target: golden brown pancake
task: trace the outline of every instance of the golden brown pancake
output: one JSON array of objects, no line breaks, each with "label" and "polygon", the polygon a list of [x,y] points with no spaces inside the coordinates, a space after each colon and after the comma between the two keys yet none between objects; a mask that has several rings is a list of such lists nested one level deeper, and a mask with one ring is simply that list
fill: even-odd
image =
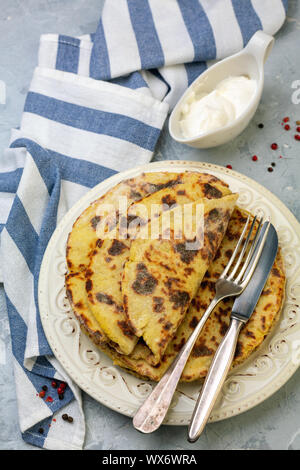
[{"label": "golden brown pancake", "polygon": [[[86,283],[90,278],[88,267],[92,259],[97,266],[105,252],[99,254],[98,250],[102,242],[112,260],[106,264],[111,267],[118,263],[122,264],[122,255],[118,253],[119,247],[111,244],[115,241],[100,240],[97,236],[97,209],[99,202],[118,204],[119,196],[127,195],[130,206],[129,213],[132,218],[139,211],[134,203],[147,196],[154,197],[155,193],[161,192],[156,201],[172,206],[172,197],[167,198],[162,201],[160,197],[168,196],[168,190],[172,189],[169,196],[172,196],[177,185],[181,183],[182,174],[174,173],[147,173],[121,183],[89,206],[76,221],[68,240],[67,257],[69,272],[66,278],[66,286],[73,310],[80,323],[82,330],[91,337],[93,342],[119,365],[135,375],[158,381],[179,351],[214,295],[214,283],[227,261],[241,231],[246,215],[245,211],[236,208],[229,223],[229,227],[214,261],[209,268],[199,289],[185,317],[168,346],[159,364],[153,366],[153,353],[140,338],[130,355],[121,354],[120,345],[106,335],[90,308],[91,304],[87,298]],[[284,296],[284,286],[285,278],[280,250],[262,295],[250,320],[243,328],[239,340],[234,365],[242,363],[261,343],[279,317]],[[218,305],[208,321],[196,344],[182,376],[182,381],[190,381],[202,378],[206,375],[212,357],[229,323],[229,318],[233,300],[229,299]],[[202,193],[208,198],[218,198],[231,193],[227,184],[210,175],[198,174],[202,180]],[[127,253],[123,261],[127,260],[131,243],[127,240],[121,240],[126,246]],[[121,328],[120,338],[126,336],[128,325],[126,320],[123,333]],[[193,175],[189,182],[198,188],[199,182],[195,183]],[[177,197],[183,198],[182,188],[178,189]],[[112,307],[111,300],[107,297],[105,306]],[[112,276],[114,269],[108,271],[108,278]],[[123,299],[119,289],[119,298]],[[97,249],[97,255],[92,255]]]},{"label": "golden brown pancake", "polygon": [[[155,365],[161,360],[162,356],[180,324],[183,320],[191,302],[197,291],[207,269],[213,259],[222,240],[237,199],[237,195],[230,194],[219,199],[201,199],[191,204],[192,218],[189,222],[193,223],[192,234],[204,230],[204,238],[198,243],[188,246],[189,240],[184,232],[180,238],[176,238],[176,234],[174,230],[175,218],[171,218],[171,228],[170,239],[141,239],[133,240],[130,249],[129,260],[125,263],[121,287],[122,291],[124,308],[133,330],[137,336],[142,337],[154,355],[153,361]],[[201,217],[196,218],[196,206],[203,210]]]},{"label": "golden brown pancake", "polygon": [[[100,333],[103,341],[108,339],[98,323],[95,323],[95,319],[87,304],[86,292],[82,290],[81,282],[85,282],[86,271],[92,255],[101,242],[98,236],[97,229],[100,222],[99,207],[107,204],[118,210],[120,197],[126,197],[129,205],[156,191],[179,184],[182,174],[176,173],[156,172],[158,173],[143,173],[134,178],[123,181],[114,187],[104,195],[88,206],[77,219],[74,224],[68,238],[66,251],[66,255],[68,270],[66,277],[66,286],[67,292],[74,314],[90,333],[95,332],[95,340],[97,343]],[[72,299],[76,298],[76,302]],[[92,325],[94,325],[94,331]]]},{"label": "golden brown pancake", "polygon": [[[114,363],[124,368],[135,375],[155,381],[159,381],[165,371],[173,361],[202,316],[215,294],[214,284],[227,264],[243,228],[247,215],[246,211],[236,208],[229,223],[227,231],[215,258],[208,270],[194,299],[187,314],[169,345],[160,363],[154,367],[149,360],[150,350],[143,342],[139,342],[130,356],[118,355],[109,345],[101,346],[102,350],[113,359]],[[282,256],[279,249],[275,262],[261,296],[253,313],[250,320],[242,328],[238,342],[233,367],[244,362],[261,344],[278,320],[280,315],[284,299],[285,277]],[[181,381],[186,382],[197,380],[205,377],[214,354],[224,335],[229,325],[231,311],[234,300],[230,298],[221,301],[210,316],[195,345],[181,377]]]},{"label": "golden brown pancake", "polygon": [[181,174],[177,173],[144,173],[134,178],[123,181],[114,187],[104,195],[90,204],[76,220],[69,235],[67,243],[67,261],[69,272],[73,272],[86,269],[90,261],[89,255],[94,248],[98,239],[97,234],[97,226],[100,221],[100,217],[98,213],[99,206],[106,204],[110,204],[118,210],[119,201],[121,197],[127,197],[128,201],[128,206],[133,203],[158,190],[175,185],[180,181]]},{"label": "golden brown pancake", "polygon": [[[129,323],[123,308],[123,300],[120,287],[124,264],[128,260],[131,243],[131,239],[125,239],[97,239],[96,246],[89,254],[90,262],[85,272],[86,280],[86,288],[90,310],[107,337],[116,344],[116,348],[123,354],[130,354],[137,343],[138,339]],[[120,217],[119,226],[126,227],[130,236],[134,236],[139,229],[144,230],[148,221],[173,207],[189,203],[203,197],[218,198],[231,192],[225,183],[211,175],[189,172],[180,174],[175,181],[172,174],[172,184],[148,195],[138,203],[134,203],[129,207],[127,221],[123,222],[124,216]]]}]

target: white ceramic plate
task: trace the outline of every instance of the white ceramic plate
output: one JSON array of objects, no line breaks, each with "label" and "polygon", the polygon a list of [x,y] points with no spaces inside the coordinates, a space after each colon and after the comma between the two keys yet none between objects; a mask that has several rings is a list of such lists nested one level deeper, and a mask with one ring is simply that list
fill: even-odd
[{"label": "white ceramic plate", "polygon": [[[174,161],[165,161],[150,164],[117,174],[101,183],[86,194],[65,216],[55,231],[46,250],[41,269],[39,283],[39,304],[42,322],[48,341],[55,355],[72,379],[86,392],[99,402],[125,415],[132,416],[151,391],[154,384],[134,377],[117,367],[82,333],[76,320],[73,316],[65,294],[64,275],[66,271],[65,250],[67,237],[75,220],[88,205],[122,180],[134,177],[142,172],[157,171],[183,171],[187,170],[211,173],[227,182],[232,191],[240,193],[238,204],[254,213],[263,214],[270,217],[277,230],[284,259],[287,277],[286,298],[280,321],[258,350],[243,364],[235,369],[228,377],[210,418],[211,421],[217,421],[240,413],[260,403],[280,388],[297,369],[300,361],[300,225],[286,207],[270,192],[252,180],[240,174],[222,167],[205,163]],[[185,425],[189,422],[200,387],[199,383],[179,385],[165,422],[166,424]]]}]

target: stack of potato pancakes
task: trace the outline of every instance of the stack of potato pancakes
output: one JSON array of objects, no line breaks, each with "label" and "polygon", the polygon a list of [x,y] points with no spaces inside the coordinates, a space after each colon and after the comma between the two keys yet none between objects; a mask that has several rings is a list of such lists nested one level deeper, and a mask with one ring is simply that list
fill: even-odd
[{"label": "stack of potato pancakes", "polygon": [[[156,172],[143,174],[120,183],[85,209],[75,222],[68,238],[66,255],[67,259],[66,289],[74,314],[80,323],[82,329],[102,351],[112,358],[114,363],[139,377],[158,381],[179,352],[215,295],[215,283],[227,264],[245,225],[248,213],[236,206],[238,194],[233,194],[226,183],[209,174],[188,171],[183,173]],[[283,302],[285,278],[280,250],[251,320],[241,330],[233,366],[241,363],[260,345],[279,317]],[[193,381],[205,377],[214,354],[228,327],[233,299],[226,299],[218,304],[198,338],[181,377],[181,381]]]}]

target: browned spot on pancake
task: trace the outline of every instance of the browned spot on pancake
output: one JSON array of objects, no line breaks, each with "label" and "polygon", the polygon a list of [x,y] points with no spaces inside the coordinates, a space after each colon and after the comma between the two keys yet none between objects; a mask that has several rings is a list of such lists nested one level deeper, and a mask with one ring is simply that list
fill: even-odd
[{"label": "browned spot on pancake", "polygon": [[195,345],[192,351],[192,356],[197,358],[200,357],[207,356],[211,356],[214,352],[213,350],[209,348],[203,343],[200,343]]},{"label": "browned spot on pancake", "polygon": [[277,277],[281,277],[281,275],[279,271],[276,267],[273,267],[271,271],[274,276]]},{"label": "browned spot on pancake", "polygon": [[169,271],[173,270],[167,265],[161,262],[158,264],[167,270]]},{"label": "browned spot on pancake", "polygon": [[69,260],[67,260],[67,264],[69,269],[73,268],[72,267],[72,262]]},{"label": "browned spot on pancake", "polygon": [[261,319],[262,327],[264,329],[265,329],[266,319],[265,315],[264,317],[263,315]]},{"label": "browned spot on pancake", "polygon": [[71,302],[73,300],[72,291],[70,289],[66,289],[66,292],[67,296]]},{"label": "browned spot on pancake", "polygon": [[109,255],[114,256],[121,254],[126,248],[127,248],[125,244],[120,241],[116,239],[114,239],[111,246],[108,250]]},{"label": "browned spot on pancake", "polygon": [[231,249],[227,249],[229,250],[226,250],[225,254],[228,259],[230,259],[233,253],[233,250]]},{"label": "browned spot on pancake", "polygon": [[242,344],[239,340],[237,343],[235,354],[234,358],[235,357],[236,358],[242,355]]},{"label": "browned spot on pancake", "polygon": [[[172,198],[170,194],[166,194],[168,195],[163,196],[161,200],[162,203],[167,205],[169,206],[176,205],[176,200],[173,198]],[[165,208],[164,209],[165,211]]]},{"label": "browned spot on pancake", "polygon": [[271,294],[272,290],[271,292],[271,289],[267,289],[263,290],[263,291],[261,295],[267,295]]},{"label": "browned spot on pancake", "polygon": [[191,276],[192,272],[194,272],[194,268],[189,267],[185,267],[187,268],[184,268],[184,271],[185,275],[189,276],[190,274]]},{"label": "browned spot on pancake", "polygon": [[229,315],[231,311],[231,307],[230,306],[224,309],[220,306],[219,306],[218,310],[221,316],[223,316],[221,315],[225,316]]},{"label": "browned spot on pancake", "polygon": [[92,287],[93,287],[93,283],[91,279],[88,279],[86,282],[86,290],[87,292],[91,291]]},{"label": "browned spot on pancake", "polygon": [[208,214],[207,217],[209,221],[215,222],[220,219],[221,213],[220,215],[220,211],[216,208],[212,209],[211,209]]},{"label": "browned spot on pancake", "polygon": [[82,309],[84,306],[82,302],[80,301],[76,303],[75,306],[76,307],[79,309]]},{"label": "browned spot on pancake", "polygon": [[101,219],[101,217],[100,216],[96,216],[92,218],[90,222],[92,226],[93,229],[96,230],[97,226]]},{"label": "browned spot on pancake", "polygon": [[222,322],[220,328],[220,333],[223,337],[228,329],[228,325],[224,322]]},{"label": "browned spot on pancake", "polygon": [[198,320],[197,317],[194,316],[190,322],[189,324],[190,328],[194,329],[197,325],[198,324]]},{"label": "browned spot on pancake", "polygon": [[161,340],[158,344],[158,345],[161,349],[165,349],[164,348],[168,340],[167,336],[166,338],[162,338]]},{"label": "browned spot on pancake", "polygon": [[164,283],[166,287],[170,290],[172,289],[172,287],[173,283],[177,285],[180,283],[180,279],[179,278],[169,277]]},{"label": "browned spot on pancake", "polygon": [[114,302],[111,296],[104,293],[99,293],[101,292],[97,293],[95,295],[98,302],[107,304],[108,305],[113,305],[114,303]]},{"label": "browned spot on pancake", "polygon": [[173,344],[173,349],[177,352],[179,352],[181,350],[185,343],[185,338],[182,338],[179,344]]},{"label": "browned spot on pancake", "polygon": [[256,339],[256,338],[253,332],[249,330],[246,330],[245,333],[246,336],[251,338]]},{"label": "browned spot on pancake", "polygon": [[174,325],[170,322],[166,322],[163,327],[163,329],[167,331],[171,329],[173,326]]},{"label": "browned spot on pancake", "polygon": [[142,198],[141,192],[140,194],[139,192],[132,190],[134,189],[131,189],[130,194],[130,196],[129,196],[131,199],[138,200]]},{"label": "browned spot on pancake", "polygon": [[113,259],[110,257],[105,257],[105,261],[108,263]]},{"label": "browned spot on pancake", "polygon": [[206,289],[207,287],[210,292],[215,292],[215,283],[211,281],[205,280],[203,281],[202,281],[201,285],[201,289]]},{"label": "browned spot on pancake", "polygon": [[186,191],[184,190],[178,190],[177,193],[177,195],[185,195],[186,193]]},{"label": "browned spot on pancake", "polygon": [[154,312],[159,313],[163,311],[163,309],[164,299],[161,297],[153,297],[153,308]]},{"label": "browned spot on pancake", "polygon": [[272,303],[267,303],[264,308],[264,312],[265,311],[269,310],[272,306]]},{"label": "browned spot on pancake", "polygon": [[129,324],[125,321],[118,321],[118,324],[122,331],[124,335],[130,338],[133,338],[134,336],[134,332]]},{"label": "browned spot on pancake", "polygon": [[92,276],[93,275],[93,271],[89,268],[87,269],[86,269],[85,273],[85,277],[88,278]]},{"label": "browned spot on pancake", "polygon": [[210,249],[214,249],[214,248],[216,244],[217,235],[213,232],[209,231],[207,233],[207,238],[209,242],[210,248]]},{"label": "browned spot on pancake", "polygon": [[148,295],[152,293],[155,289],[158,282],[149,272],[144,264],[145,263],[138,263],[137,268],[137,273],[136,280],[133,282],[132,287],[134,291],[140,295]]},{"label": "browned spot on pancake", "polygon": [[180,174],[176,179],[168,181],[168,182],[160,184],[150,184],[152,191],[150,192],[153,192],[161,190],[167,188],[172,187],[180,183],[181,183],[181,179]]},{"label": "browned spot on pancake", "polygon": [[240,233],[232,233],[229,228],[226,233],[226,237],[227,237],[229,241],[238,240],[240,237]]},{"label": "browned spot on pancake", "polygon": [[194,258],[198,253],[199,250],[190,250],[186,249],[186,243],[179,243],[175,245],[175,250],[178,254],[179,253],[181,261],[187,264],[189,264]]},{"label": "browned spot on pancake", "polygon": [[209,198],[207,199],[216,198],[221,198],[222,196],[222,192],[213,186],[212,187],[209,183],[205,183],[204,186],[204,191],[205,197]]},{"label": "browned spot on pancake", "polygon": [[96,246],[99,248],[101,248],[104,242],[104,240],[100,239],[98,239],[96,243]]},{"label": "browned spot on pancake", "polygon": [[146,250],[144,255],[145,257],[149,262],[150,264],[152,261],[151,254],[152,253]]},{"label": "browned spot on pancake", "polygon": [[178,291],[180,290],[176,291],[170,296],[170,301],[175,304],[174,305],[173,308],[178,309],[178,308],[182,308],[183,309],[189,301],[190,300],[190,296],[188,292],[184,291]]},{"label": "browned spot on pancake", "polygon": [[128,299],[127,295],[124,295],[123,298],[123,304],[124,310],[127,314],[128,310]]}]

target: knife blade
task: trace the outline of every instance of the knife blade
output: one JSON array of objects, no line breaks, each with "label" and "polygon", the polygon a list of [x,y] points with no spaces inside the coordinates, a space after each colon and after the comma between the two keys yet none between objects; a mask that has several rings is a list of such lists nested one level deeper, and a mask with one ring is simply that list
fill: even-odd
[{"label": "knife blade", "polygon": [[[235,318],[244,322],[248,321],[252,314],[255,308],[268,277],[275,260],[278,249],[278,238],[277,233],[273,225],[271,223],[270,226],[263,250],[256,268],[247,286],[241,295],[237,296],[234,302],[231,315],[231,318]],[[265,223],[262,228],[258,242],[263,237],[268,223]],[[244,277],[248,274],[246,270]],[[253,255],[255,257],[255,250]]]},{"label": "knife blade", "polygon": [[266,221],[258,238],[263,237],[267,229],[265,244],[254,272],[245,290],[235,299],[231,315],[230,325],[215,354],[194,410],[191,420],[188,432],[188,438],[189,442],[194,442],[198,439],[204,428],[223,385],[233,360],[239,334],[241,328],[250,318],[255,309],[257,303],[274,263],[278,248],[278,239],[276,231],[273,225]]}]

